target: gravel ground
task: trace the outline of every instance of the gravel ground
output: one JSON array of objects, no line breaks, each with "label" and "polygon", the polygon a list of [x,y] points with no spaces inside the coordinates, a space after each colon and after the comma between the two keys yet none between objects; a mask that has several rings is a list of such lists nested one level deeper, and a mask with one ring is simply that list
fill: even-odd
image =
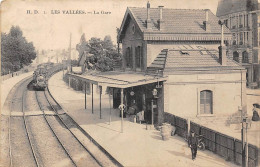
[{"label": "gravel ground", "polygon": [[[26,116],[28,128],[28,132],[35,151],[36,157],[40,165],[47,166],[74,166],[51,131],[42,115],[38,115],[36,116]],[[27,81],[18,83],[9,93],[3,108],[5,111],[5,116],[2,115],[1,120],[1,153],[0,166],[9,166],[10,161],[9,154],[9,146],[8,133],[9,117],[8,113],[12,112],[13,115],[15,115],[22,112],[22,98],[24,90],[26,89],[24,110],[25,112],[32,111],[41,111],[36,100],[36,95],[29,80],[25,80]],[[20,116],[11,116],[11,148],[13,160],[13,166],[21,166],[28,167],[36,165],[33,156],[32,152],[26,132],[23,120],[22,113]],[[77,164],[77,166],[99,166],[93,158],[65,127],[62,124],[57,118],[57,116],[47,116],[51,124],[59,138],[73,158],[73,159]],[[67,115],[62,115],[66,123],[86,146],[90,147],[93,152],[94,150],[95,157],[102,158],[102,166],[114,166],[110,159],[97,148],[74,124]],[[53,109],[48,104],[42,91],[37,91],[39,99],[45,111]],[[59,112],[63,112],[59,106],[55,104],[53,100],[52,101],[55,109],[59,110]]]},{"label": "gravel ground", "polygon": [[32,153],[31,149],[26,133],[24,126],[23,118],[21,117],[12,117],[11,120],[12,125],[11,126],[11,149],[13,162],[13,166],[16,167],[26,167],[35,166],[35,164]]},{"label": "gravel ground", "polygon": [[[24,79],[16,84],[11,90],[8,95],[3,106],[3,112],[1,112],[5,115],[1,115],[1,165],[4,166],[9,166],[10,162],[9,149],[9,116],[10,112],[15,113],[13,112],[18,112],[22,113],[22,96],[23,92],[27,85],[30,81],[30,79]],[[11,150],[13,162],[13,166],[24,166],[26,167],[31,166],[35,166],[35,163],[33,159],[32,154],[29,143],[24,126],[23,117],[12,117],[10,118],[11,124],[10,134],[11,144]]]},{"label": "gravel ground", "polygon": [[[50,122],[51,126],[60,140],[61,142],[72,157],[72,158],[78,166],[99,166],[97,163],[78,141],[75,138],[69,131],[62,123],[58,118],[57,116],[47,116],[48,121]],[[44,92],[39,92],[38,97],[39,100],[41,104],[42,108],[44,108],[44,110],[50,110],[50,107],[44,95]]]},{"label": "gravel ground", "polygon": [[25,112],[32,111],[40,111],[40,109],[38,103],[36,99],[35,91],[32,89],[32,85],[31,82],[28,86],[28,91],[26,93],[25,108]]},{"label": "gravel ground", "polygon": [[58,120],[57,116],[48,116],[48,119],[50,123],[58,137],[60,139],[64,146],[72,157],[72,158],[79,167],[88,166],[99,166],[95,160],[93,158],[74,137],[69,131],[69,130],[62,126],[62,123],[59,121]]},{"label": "gravel ground", "polygon": [[62,114],[64,115],[60,115],[63,121],[68,127],[72,132],[82,143],[99,161],[102,165],[103,166],[108,167],[116,166],[109,157],[102,152],[96,145],[91,142],[83,132],[76,126],[74,122],[67,114]]},{"label": "gravel ground", "polygon": [[8,166],[10,164],[9,155],[9,137],[8,135],[9,131],[8,133],[9,116],[3,116],[2,114],[1,119],[1,129],[0,146],[1,150],[0,157],[0,166]]},{"label": "gravel ground", "polygon": [[70,160],[65,153],[63,149],[58,142],[56,138],[55,138],[43,117],[44,116],[31,116],[33,117],[28,117],[28,122],[30,131],[33,135],[33,139],[37,152],[38,157],[43,165],[48,167],[67,166],[73,166]]},{"label": "gravel ground", "polygon": [[17,89],[17,91],[15,91],[15,93],[12,99],[11,111],[14,112],[22,112],[22,97],[25,89],[27,89],[27,85],[29,84],[31,80],[29,80],[31,79],[27,80],[20,85]]},{"label": "gravel ground", "polygon": [[[78,127],[72,119],[66,114],[61,114],[60,116],[63,121],[72,132],[82,143],[98,160],[102,165],[103,166],[110,167],[115,166],[115,165],[111,159],[105,154],[91,141],[88,138]],[[59,113],[64,113],[64,112],[60,106],[58,106],[54,100],[53,100],[48,92],[46,92],[46,95],[50,102],[58,112]]]},{"label": "gravel ground", "polygon": [[[34,116],[28,117],[28,122],[30,130],[30,132],[35,135],[33,135],[33,139],[36,145],[38,158],[44,166],[71,166],[72,164],[70,160],[62,148],[44,119],[43,115],[37,115],[39,116]],[[39,98],[38,94],[42,91],[38,92],[32,91],[28,91],[27,94],[26,99],[27,107],[27,111],[31,111],[40,110],[40,108],[36,99],[36,93]],[[43,101],[41,99],[41,98],[39,100]]]}]

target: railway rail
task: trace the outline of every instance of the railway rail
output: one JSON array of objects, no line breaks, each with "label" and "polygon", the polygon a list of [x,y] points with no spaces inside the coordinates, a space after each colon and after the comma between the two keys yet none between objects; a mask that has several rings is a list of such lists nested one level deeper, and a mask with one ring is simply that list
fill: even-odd
[{"label": "railway rail", "polygon": [[[46,158],[42,158],[42,156],[50,156],[49,150],[42,145],[41,137],[44,135],[45,138],[51,137],[52,143],[49,147],[53,145],[58,148],[59,146],[60,156],[67,160],[66,162],[70,164],[69,166],[120,166],[112,159],[105,154],[101,156],[96,151],[94,155],[91,151],[91,148],[93,152],[93,148],[92,144],[89,151],[89,142],[84,141],[84,137],[88,137],[85,131],[66,113],[62,109],[50,93],[47,86],[47,90],[41,91],[29,91],[28,86],[32,77],[29,77],[21,81],[15,85],[10,94],[10,99],[13,99],[8,104],[10,111],[6,118],[6,127],[8,127],[8,136],[6,136],[6,143],[8,142],[9,146],[5,148],[10,152],[5,155],[10,157],[9,165],[10,167],[17,166],[35,166],[40,167],[46,165]],[[36,133],[43,127],[45,133]],[[26,149],[26,155],[23,154],[23,149]],[[60,68],[55,68],[54,72],[58,71]],[[24,158],[26,162],[20,163]],[[100,157],[107,157],[104,160]],[[41,122],[41,126],[37,124]],[[34,102],[31,102],[32,98]],[[19,142],[21,140],[24,142]]]},{"label": "railway rail", "polygon": [[[9,166],[12,167],[14,163],[13,162],[12,144],[11,130],[12,128],[12,113],[16,111],[13,111],[14,105],[20,106],[22,115],[24,128],[29,145],[31,151],[35,164],[37,167],[39,166],[32,143],[31,138],[29,135],[29,132],[25,115],[24,110],[24,95],[26,91],[23,87],[23,86],[27,84],[30,79],[31,81],[31,77],[29,78],[23,79],[23,80],[16,84],[14,89],[12,91],[13,95],[10,106],[10,110],[8,118],[8,134],[9,152],[9,157],[10,163],[9,161]],[[22,90],[22,95],[23,96],[19,97],[20,95],[17,93],[16,93],[18,89],[21,90]],[[20,102],[21,106],[19,104]]]},{"label": "railway rail", "polygon": [[26,119],[24,107],[26,106],[24,106],[25,102],[24,103],[25,97],[24,99],[26,91],[25,89],[22,96],[22,105],[23,119],[26,131],[26,136],[28,137],[29,145],[30,143],[30,148],[31,148],[34,160],[37,167],[40,167],[38,160],[36,156],[35,150],[33,144],[32,145],[32,140],[29,134],[28,128],[28,124]]},{"label": "railway rail", "polygon": [[77,166],[75,161],[73,160],[71,155],[70,155],[68,151],[64,146],[61,141],[58,137],[57,135],[50,124],[47,118],[46,119],[46,114],[40,102],[39,101],[37,91],[35,91],[36,97],[36,99],[41,110],[42,110],[44,118],[49,128],[52,132],[55,137],[63,149],[66,154],[72,162],[74,166]]},{"label": "railway rail", "polygon": [[[101,162],[91,153],[87,147],[85,147],[85,146],[76,136],[70,129],[68,126],[61,117],[56,108],[51,103],[46,94],[46,91],[44,91],[44,95],[46,98],[46,99],[53,110],[57,115],[59,119],[71,134],[85,150],[86,151],[90,154],[92,158],[96,161],[99,166],[103,166]],[[77,127],[78,129],[79,125],[75,122],[73,122]],[[51,92],[47,91],[49,95],[50,98],[54,98],[51,96],[50,95],[49,93]],[[71,119],[72,120],[65,112],[64,116],[65,115]],[[55,102],[57,101],[52,100],[57,104],[54,105],[59,105]],[[48,90],[48,88],[46,89]]]}]

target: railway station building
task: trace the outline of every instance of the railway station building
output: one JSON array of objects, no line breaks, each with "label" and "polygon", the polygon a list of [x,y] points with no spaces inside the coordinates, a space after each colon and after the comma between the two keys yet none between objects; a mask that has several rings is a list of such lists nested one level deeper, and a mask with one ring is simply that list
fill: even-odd
[{"label": "railway station building", "polygon": [[113,107],[117,108],[123,103],[128,111],[133,104],[137,105],[138,110],[145,111],[145,118],[147,122],[152,122],[156,124],[161,124],[164,120],[164,114],[165,112],[186,118],[192,117],[215,116],[228,116],[239,111],[237,107],[242,106],[244,111],[246,111],[246,69],[230,57],[231,53],[228,52],[225,44],[232,39],[232,35],[229,29],[219,23],[218,19],[209,9],[203,10],[168,9],[161,6],[157,8],[151,8],[148,1],[146,8],[127,7],[121,26],[118,39],[122,46],[123,57],[122,58],[122,65],[120,70],[106,72],[88,71],[81,75],[69,73],[69,77],[78,79],[89,85],[90,89],[98,85],[100,92],[104,92],[108,87],[113,93]]}]

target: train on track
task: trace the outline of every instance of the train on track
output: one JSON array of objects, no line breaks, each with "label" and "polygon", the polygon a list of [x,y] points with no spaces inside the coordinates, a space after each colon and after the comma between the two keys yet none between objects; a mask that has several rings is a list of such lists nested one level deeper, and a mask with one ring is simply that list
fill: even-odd
[{"label": "train on track", "polygon": [[34,89],[39,90],[39,89],[44,90],[47,86],[48,82],[48,78],[55,72],[61,70],[63,66],[61,65],[63,64],[46,63],[38,65],[36,70],[34,71],[33,76],[33,85]]}]

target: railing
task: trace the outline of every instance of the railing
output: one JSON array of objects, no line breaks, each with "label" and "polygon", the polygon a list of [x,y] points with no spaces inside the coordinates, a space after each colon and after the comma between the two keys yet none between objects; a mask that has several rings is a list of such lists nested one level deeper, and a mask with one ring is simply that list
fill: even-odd
[{"label": "railing", "polygon": [[[220,156],[226,160],[234,163],[240,165],[242,164],[242,142],[239,140],[213,130],[198,124],[191,121],[190,124],[190,130],[194,131],[197,135],[202,135],[204,139],[205,143],[206,149]],[[186,139],[188,131],[187,130],[188,125],[187,124],[187,120],[171,114],[169,113],[164,113],[164,121],[167,122],[176,127],[176,134]],[[259,149],[255,146],[248,144],[248,166],[250,167],[254,167],[258,166],[258,151]]]},{"label": "railing", "polygon": [[3,81],[13,77],[21,75],[21,74],[29,72],[30,71],[23,70],[21,71],[19,71],[4,75],[1,76],[1,80]]}]

